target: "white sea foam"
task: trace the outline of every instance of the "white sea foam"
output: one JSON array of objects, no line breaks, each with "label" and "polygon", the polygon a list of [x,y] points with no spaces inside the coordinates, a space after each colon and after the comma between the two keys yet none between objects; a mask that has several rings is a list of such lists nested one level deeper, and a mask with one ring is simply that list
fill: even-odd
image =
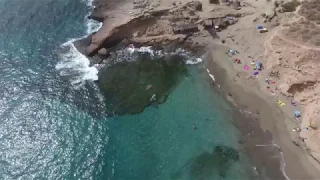
[{"label": "white sea foam", "polygon": [[[78,38],[72,39],[61,45],[62,49],[67,49],[68,47],[68,51],[60,54],[61,61],[55,66],[56,70],[58,70],[60,75],[63,76],[67,76],[71,77],[70,80],[71,84],[76,85],[80,85],[84,84],[85,81],[93,81],[98,80],[98,73],[97,66],[93,65],[95,66],[90,67],[90,62],[88,58],[79,52],[73,43],[78,40],[85,38],[87,34],[88,35],[99,30],[101,28],[102,24],[103,23],[97,22],[95,21],[87,18],[88,14],[85,18],[85,24],[87,28],[86,31],[86,35],[82,37]],[[92,11],[94,7],[93,4],[93,0],[86,0],[85,2],[88,7],[89,7]]]},{"label": "white sea foam", "polygon": [[102,27],[102,23],[100,22],[95,21],[91,19],[86,19],[87,32],[86,30],[87,35],[92,34],[90,33],[96,32]]},{"label": "white sea foam", "polygon": [[211,74],[209,69],[206,69],[207,72],[210,77],[213,81],[215,81],[215,77]]},{"label": "white sea foam", "polygon": [[85,3],[86,3],[87,6],[90,7],[94,8],[93,3],[94,0],[81,0]]},{"label": "white sea foam", "polygon": [[151,55],[152,56],[154,56],[154,52],[151,48],[153,47],[149,46],[145,46],[147,47],[141,46],[143,47],[140,47],[137,51],[141,53],[147,53]]},{"label": "white sea foam", "polygon": [[134,45],[130,44],[126,49],[127,52],[134,58],[137,52],[138,53],[146,53],[150,54],[151,57],[157,56],[158,57],[169,55],[178,55],[184,57],[184,60],[186,64],[188,64],[192,65],[200,63],[203,61],[202,58],[193,57],[192,53],[180,48],[177,49],[173,52],[165,52],[161,50],[154,50],[153,51],[152,46],[143,46],[139,48],[135,48]]},{"label": "white sea foam", "polygon": [[[86,22],[85,23],[87,27],[87,33],[86,31],[87,35],[88,35],[99,30],[102,26],[102,23],[91,19],[88,19],[87,16],[90,15],[91,12],[90,12],[89,12],[85,18],[87,20],[85,20]],[[91,11],[96,7],[93,4],[93,0],[87,0],[86,3],[86,4],[90,9],[90,11]]]},{"label": "white sea foam", "polygon": [[190,58],[192,59],[188,59],[186,62],[186,64],[197,64],[203,61],[202,60],[201,58]]},{"label": "white sea foam", "polygon": [[72,39],[61,45],[63,49],[64,48],[69,48],[67,52],[63,53],[60,54],[61,60],[56,66],[56,70],[58,70],[61,76],[73,76],[70,80],[72,85],[82,85],[86,80],[91,81],[99,80],[98,79],[98,71],[94,66],[90,68],[90,62],[88,58],[79,52],[76,48],[73,43],[75,41],[79,39]]},{"label": "white sea foam", "polygon": [[[127,50],[131,55],[135,53],[136,52],[143,53],[147,53],[151,55],[149,56],[154,56],[154,50],[152,50],[152,46],[143,46],[139,48],[135,48],[134,45],[130,44],[132,45],[130,45],[126,48],[126,52]],[[160,51],[156,53],[159,54],[159,52],[162,52]]]},{"label": "white sea foam", "polygon": [[[280,156],[281,156],[280,163],[280,169],[282,173],[286,179],[286,180],[290,180],[285,171],[286,164],[284,158],[283,152],[279,152]],[[274,146],[280,149],[281,147],[279,145],[272,143],[274,144],[266,144],[256,145],[257,147],[270,146]]]}]

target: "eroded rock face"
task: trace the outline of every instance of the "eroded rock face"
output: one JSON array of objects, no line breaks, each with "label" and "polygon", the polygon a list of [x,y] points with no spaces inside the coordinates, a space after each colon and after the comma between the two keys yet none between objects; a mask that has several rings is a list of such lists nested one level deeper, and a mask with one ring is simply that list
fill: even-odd
[{"label": "eroded rock face", "polygon": [[[168,6],[158,5],[157,1],[141,0],[136,0],[132,1],[128,0],[119,1],[115,0],[96,0],[96,8],[90,18],[103,22],[103,26],[96,32],[86,38],[84,42],[79,43],[75,43],[79,51],[89,57],[91,65],[96,64],[103,64],[108,61],[111,53],[115,50],[117,45],[122,43],[149,46],[164,46],[177,45],[189,50],[198,47],[197,52],[201,52],[199,43],[190,43],[190,36],[194,33],[200,31],[208,31],[213,38],[215,35],[214,25],[217,25],[222,29],[236,22],[236,18],[230,17],[230,14],[236,14],[234,9],[217,14],[212,14],[207,12],[202,12],[202,3],[199,1],[190,1],[181,3],[173,3],[168,1]],[[185,65],[177,62],[173,63],[167,60],[157,61],[138,60],[137,62],[123,62],[119,63],[100,71],[99,85],[105,96],[112,106],[106,108],[112,113],[120,114],[133,113],[138,113],[154,102],[159,103],[163,102],[171,89],[175,86],[178,81],[176,77],[180,77],[185,70]],[[200,15],[204,13],[210,18],[217,20],[213,25],[213,19],[210,26],[203,27],[201,23],[204,18]],[[156,101],[150,101],[150,99],[155,93]],[[121,85],[122,81],[127,85],[125,90]],[[165,67],[166,74],[162,71],[160,67]],[[135,92],[135,96],[132,96],[131,92]],[[150,79],[143,79],[148,76]],[[140,76],[140,74],[145,74],[145,76]],[[154,67],[159,67],[155,70]]]},{"label": "eroded rock face", "polygon": [[187,73],[186,65],[179,56],[172,56],[164,58],[158,58],[152,59],[149,54],[139,55],[137,60],[133,62],[123,62],[117,63],[99,73],[99,77],[98,84],[107,101],[106,106],[109,114],[133,114],[142,112],[147,107],[151,105],[157,105],[165,102],[169,94],[172,90],[178,84],[182,77],[186,77]]},{"label": "eroded rock face", "polygon": [[96,34],[92,35],[91,42],[91,43],[86,49],[86,55],[91,56],[98,52],[100,48],[105,47],[111,47],[111,46],[116,44],[117,40],[119,42],[125,38],[128,38],[132,36],[135,31],[136,31],[142,26],[146,24],[149,24],[153,19],[149,17],[141,16],[140,16],[133,18],[125,14],[120,14],[118,15],[123,17],[117,21],[109,20],[110,19],[105,20],[103,26]]},{"label": "eroded rock face", "polygon": [[[158,1],[138,0],[128,3],[128,0],[120,6],[122,1],[116,2],[113,0],[107,3],[102,0],[97,6],[93,13],[93,14],[88,17],[99,21],[103,21],[103,25],[101,29],[90,37],[90,44],[84,48],[85,55],[92,57],[99,53],[100,48],[108,49],[125,39],[129,40],[131,42],[143,42],[145,45],[149,39],[150,40],[149,44],[155,43],[163,43],[163,45],[167,44],[173,41],[180,42],[187,39],[181,37],[186,35],[188,36],[191,34],[202,30],[201,23],[203,20],[208,18],[213,19],[215,25],[219,26],[220,29],[224,29],[229,25],[236,23],[237,19],[236,18],[232,18],[230,14],[236,14],[234,9],[226,11],[222,13],[215,13],[202,12],[202,3],[198,1],[185,2],[185,4],[180,3],[173,6],[170,2],[170,7],[160,6],[156,3]],[[210,35],[215,36],[215,31],[211,29],[215,27],[206,27],[205,30],[208,30]],[[202,13],[209,17],[201,17]],[[118,6],[111,5],[118,3]]]}]

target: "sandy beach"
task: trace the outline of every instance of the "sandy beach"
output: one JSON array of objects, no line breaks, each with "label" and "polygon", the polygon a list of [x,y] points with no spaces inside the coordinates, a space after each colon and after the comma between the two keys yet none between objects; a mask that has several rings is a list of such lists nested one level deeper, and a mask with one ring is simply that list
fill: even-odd
[{"label": "sandy beach", "polygon": [[[293,0],[277,1],[255,0],[233,1],[196,1],[178,0],[173,2],[168,0],[143,0],[115,2],[109,2],[102,0],[98,0],[94,3],[96,7],[89,17],[103,23],[102,28],[87,38],[87,44],[83,47],[77,47],[81,52],[93,59],[92,64],[103,64],[104,58],[116,43],[123,41],[140,46],[158,45],[163,46],[174,44],[197,53],[204,53],[207,60],[206,70],[210,73],[215,87],[220,88],[230,102],[238,108],[240,112],[235,112],[235,124],[243,132],[243,138],[240,142],[251,156],[258,172],[263,174],[270,179],[320,179],[320,170],[318,160],[320,146],[317,142],[318,138],[317,119],[319,113],[318,98],[318,83],[317,78],[320,67],[315,63],[319,55],[320,36],[317,31],[320,20],[314,15],[318,13],[317,1],[297,1]],[[263,65],[259,71],[255,69],[257,61]],[[301,112],[303,117],[295,118],[295,111]]]},{"label": "sandy beach", "polygon": [[[283,157],[285,162],[284,173],[289,179],[319,179],[320,175],[318,160],[310,153],[310,150],[304,142],[309,140],[300,135],[300,133],[294,130],[299,127],[304,135],[312,129],[305,123],[301,123],[301,118],[297,121],[294,117],[294,112],[298,110],[304,112],[304,106],[300,104],[293,106],[290,102],[293,98],[282,92],[278,78],[269,76],[270,68],[267,72],[263,69],[257,76],[252,75],[255,71],[251,65],[251,61],[267,63],[265,59],[270,55],[265,51],[266,41],[273,38],[278,32],[277,26],[271,23],[266,25],[269,30],[265,35],[257,31],[257,24],[253,23],[258,14],[253,14],[241,19],[236,24],[229,26],[227,30],[218,33],[219,39],[214,43],[209,43],[208,49],[212,62],[209,62],[209,70],[215,74],[217,83],[223,90],[227,98],[231,101],[246,114],[252,114],[252,118],[258,120],[264,132],[264,137],[259,140],[264,146],[247,147],[249,152],[265,154],[263,148],[273,144],[277,147],[280,146],[278,150],[283,153]],[[251,132],[247,128],[246,123],[240,122],[235,123],[248,135],[252,142],[256,142]],[[240,54],[230,55],[225,54],[230,49],[237,50]],[[267,4],[260,3],[258,2],[255,7],[267,7]],[[275,84],[266,84],[266,78],[273,80]],[[277,102],[279,100],[283,101],[286,105],[281,107]],[[241,59],[241,63],[234,63],[235,58]],[[268,138],[268,131],[272,134],[266,142],[264,138]],[[221,43],[221,39],[226,39],[225,43]],[[244,69],[247,65],[251,69]],[[284,20],[279,19],[279,23]],[[270,165],[270,169],[275,166]],[[218,82],[221,77],[223,80]],[[223,68],[222,72],[219,68]]]},{"label": "sandy beach", "polygon": [[[293,118],[288,116],[284,111],[277,106],[275,98],[262,90],[259,82],[254,79],[247,79],[241,72],[233,68],[233,63],[229,57],[223,52],[229,48],[216,45],[211,52],[212,59],[208,61],[208,68],[215,78],[214,85],[219,87],[229,101],[239,109],[239,113],[235,113],[236,119],[235,124],[240,129],[243,134],[243,141],[240,141],[252,158],[252,160],[257,167],[262,166],[267,167],[266,176],[271,179],[284,179],[288,178],[293,179],[318,179],[319,173],[316,162],[308,156],[307,152],[293,143],[293,139],[297,135],[290,130],[298,124],[292,121]],[[239,72],[241,77],[234,78]],[[270,158],[275,160],[270,162]]]}]

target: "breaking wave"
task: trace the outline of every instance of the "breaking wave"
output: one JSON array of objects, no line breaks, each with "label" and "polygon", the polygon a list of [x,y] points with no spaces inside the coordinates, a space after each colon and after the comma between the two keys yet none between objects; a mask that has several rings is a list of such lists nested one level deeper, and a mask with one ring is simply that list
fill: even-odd
[{"label": "breaking wave", "polygon": [[[102,26],[102,23],[91,19],[88,19],[87,16],[90,15],[90,11],[85,18],[85,23],[87,27],[87,32],[86,30],[87,35],[88,35],[99,30]],[[89,8],[91,12],[95,7],[93,4],[93,0],[88,0],[87,2],[86,0],[86,4]]]},{"label": "breaking wave", "polygon": [[[84,37],[72,39],[61,45],[61,48],[67,50],[66,52],[59,54],[60,58],[60,62],[56,66],[56,70],[58,70],[60,75],[68,78],[72,85],[81,86],[87,81],[94,81],[98,80],[98,70],[95,66],[90,66],[90,62],[88,58],[84,55],[78,51],[74,44],[74,42],[81,39],[86,36],[82,36]],[[85,19],[86,31],[86,35],[88,35],[99,30],[103,24],[90,19],[88,19],[86,15]],[[89,8],[91,12],[94,8],[93,4],[93,0],[86,1],[86,4]]]},{"label": "breaking wave", "polygon": [[93,81],[98,80],[98,71],[96,67],[89,67],[90,63],[89,59],[78,51],[74,45],[73,42],[77,40],[78,39],[73,39],[61,45],[62,47],[67,49],[66,53],[61,53],[60,56],[61,60],[56,66],[56,70],[58,70],[60,75],[66,77],[70,77],[69,79],[72,85],[82,85],[86,80]]}]

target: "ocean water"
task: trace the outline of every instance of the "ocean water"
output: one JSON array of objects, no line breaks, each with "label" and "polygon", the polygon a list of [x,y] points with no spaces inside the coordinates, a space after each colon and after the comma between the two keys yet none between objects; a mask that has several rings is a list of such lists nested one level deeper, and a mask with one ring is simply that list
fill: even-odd
[{"label": "ocean water", "polygon": [[219,94],[212,90],[210,80],[203,68],[201,63],[197,65],[188,65],[188,74],[170,94],[166,102],[156,107],[152,105],[139,114],[108,117],[100,115],[105,111],[105,99],[94,82],[98,77],[97,69],[89,66],[89,61],[75,49],[72,43],[76,38],[80,38],[97,29],[100,25],[84,18],[91,10],[90,1],[72,0],[48,0],[44,1],[24,0],[0,0],[0,84],[0,116],[0,179],[68,179],[155,180],[179,179],[183,180],[210,179],[249,179],[250,165],[245,154],[238,144],[239,133],[232,123],[232,109]]}]

